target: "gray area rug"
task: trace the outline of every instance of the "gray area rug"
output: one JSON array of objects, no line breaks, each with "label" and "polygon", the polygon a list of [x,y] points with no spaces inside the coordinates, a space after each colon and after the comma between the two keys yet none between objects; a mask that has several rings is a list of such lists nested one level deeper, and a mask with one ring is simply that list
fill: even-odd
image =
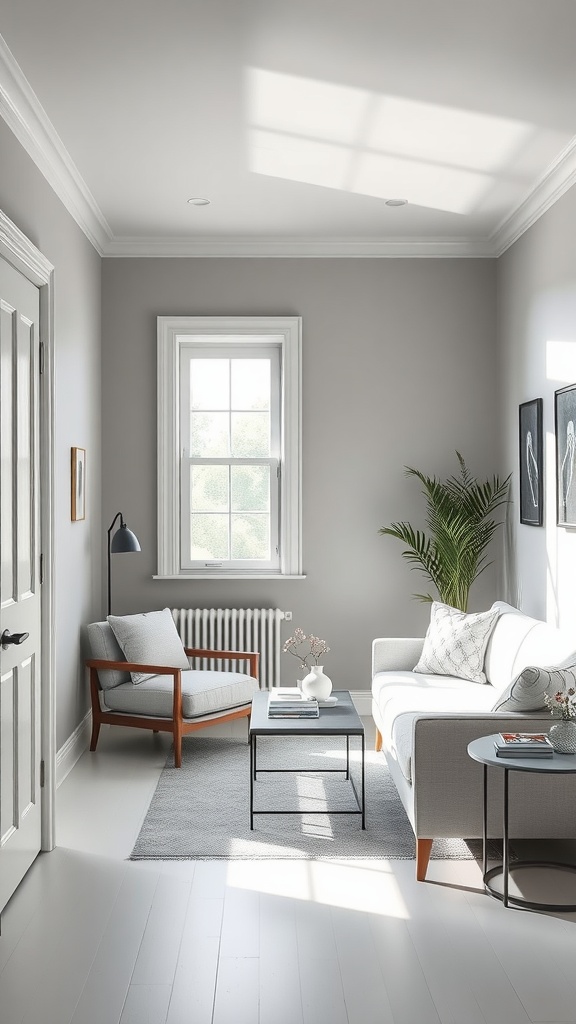
[{"label": "gray area rug", "polygon": [[[235,739],[185,736],[181,769],[174,769],[172,755],[167,760],[130,859],[415,859],[415,838],[382,754],[366,751],[366,830],[362,832],[360,816],[330,814],[330,809],[355,809],[350,783],[343,775],[261,774],[255,786],[255,809],[300,809],[300,814],[255,816],[253,833],[249,827],[249,744]],[[323,738],[262,737],[258,741],[258,768],[345,768],[345,739]],[[473,859],[481,856],[481,842],[441,838],[433,843],[433,859]],[[360,789],[360,752],[355,750],[351,754],[352,772]],[[305,813],[311,810],[327,811],[319,816]],[[352,737],[351,748],[359,741]]]}]

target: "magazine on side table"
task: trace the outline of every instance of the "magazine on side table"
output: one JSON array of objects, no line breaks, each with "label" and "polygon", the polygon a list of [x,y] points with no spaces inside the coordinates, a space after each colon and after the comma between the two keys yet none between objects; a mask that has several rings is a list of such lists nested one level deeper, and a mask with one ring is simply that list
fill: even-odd
[{"label": "magazine on side table", "polygon": [[541,757],[553,757],[554,750],[547,734],[542,733],[506,732],[498,735],[494,742],[496,753],[498,757],[509,757],[513,758],[532,757],[536,758]]}]

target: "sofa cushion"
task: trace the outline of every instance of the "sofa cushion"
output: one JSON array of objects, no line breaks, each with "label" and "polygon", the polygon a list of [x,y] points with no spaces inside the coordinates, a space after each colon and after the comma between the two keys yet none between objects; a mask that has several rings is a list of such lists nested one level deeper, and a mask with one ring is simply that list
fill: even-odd
[{"label": "sofa cushion", "polygon": [[[90,624],[86,627],[90,657],[97,660],[118,661],[126,661],[125,657],[108,622],[103,621]],[[130,675],[127,671],[113,670],[104,671],[99,669],[98,674],[99,681],[103,690],[107,690],[130,680]]]},{"label": "sofa cushion", "polygon": [[565,664],[570,664],[576,661],[576,643],[574,631],[564,631],[544,622],[537,622],[534,629],[530,630],[521,644],[514,662],[511,678],[515,678],[526,666],[544,666],[559,667]]},{"label": "sofa cushion", "polygon": [[[169,608],[162,610],[124,616],[108,615],[108,621],[128,662],[185,669],[189,669],[189,662]],[[138,684],[152,677],[154,673],[131,672],[132,682]]]},{"label": "sofa cushion", "polygon": [[494,608],[484,612],[467,614],[439,602],[432,602],[431,617],[420,660],[413,670],[418,673],[430,673],[442,675],[455,676],[478,683],[485,683],[484,663],[486,650],[491,633],[495,626],[500,612]]},{"label": "sofa cushion", "polygon": [[510,711],[521,712],[542,710],[546,708],[545,695],[552,697],[556,693],[571,687],[576,687],[576,666],[573,654],[567,663],[559,667],[545,668],[532,666],[524,668],[499,697],[493,709],[495,711]]},{"label": "sofa cushion", "polygon": [[498,610],[499,616],[488,642],[484,667],[487,680],[499,693],[508,686],[517,674],[514,670],[520,648],[529,633],[539,624],[538,620],[527,616],[517,609],[507,603],[498,601],[492,605],[492,610]]},{"label": "sofa cushion", "polygon": [[[251,703],[252,697],[259,687],[256,679],[241,673],[197,670],[182,671],[182,710],[184,719],[192,719],[226,710],[231,710]],[[173,677],[168,674],[148,677],[137,685],[128,682],[107,691],[104,697],[106,707],[115,711],[156,717],[171,718],[173,711]]]},{"label": "sofa cushion", "polygon": [[397,760],[405,778],[411,782],[412,735],[414,719],[420,714],[428,714],[452,712],[485,712],[491,710],[494,694],[490,687],[479,686],[475,683],[455,677],[389,671],[377,674],[373,679],[372,694],[384,729],[382,736],[384,747]]}]

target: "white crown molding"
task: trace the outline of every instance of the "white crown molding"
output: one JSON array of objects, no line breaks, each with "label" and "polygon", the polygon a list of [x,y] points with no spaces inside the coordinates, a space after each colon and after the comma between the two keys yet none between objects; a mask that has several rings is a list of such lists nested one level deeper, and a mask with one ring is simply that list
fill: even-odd
[{"label": "white crown molding", "polygon": [[576,183],[576,138],[575,136],[548,168],[519,206],[499,224],[490,239],[494,256],[499,257],[533,225],[556,201]]},{"label": "white crown molding", "polygon": [[449,239],[399,239],[389,240],[358,238],[311,239],[230,237],[163,238],[153,237],[116,237],[109,242],[102,254],[106,257],[145,257],[253,258],[485,258],[494,256],[492,244],[487,240]]},{"label": "white crown molding", "polygon": [[0,210],[0,255],[7,259],[39,287],[45,285],[49,280],[54,267],[46,258],[22,233],[4,213]]},{"label": "white crown molding", "polygon": [[110,227],[33,90],[5,42],[0,35],[0,114],[96,250],[102,255],[107,244],[113,236]]}]

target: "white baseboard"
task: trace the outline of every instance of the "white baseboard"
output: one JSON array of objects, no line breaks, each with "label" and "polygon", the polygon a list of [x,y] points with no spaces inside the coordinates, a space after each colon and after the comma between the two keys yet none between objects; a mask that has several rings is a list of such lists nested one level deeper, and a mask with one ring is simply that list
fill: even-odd
[{"label": "white baseboard", "polygon": [[82,754],[89,746],[91,730],[91,710],[86,715],[71,735],[57,752],[56,761],[56,786],[59,787],[76,763]]},{"label": "white baseboard", "polygon": [[371,716],[372,699],[371,690],[362,690],[360,691],[350,691],[353,702],[359,715],[367,717]]}]

